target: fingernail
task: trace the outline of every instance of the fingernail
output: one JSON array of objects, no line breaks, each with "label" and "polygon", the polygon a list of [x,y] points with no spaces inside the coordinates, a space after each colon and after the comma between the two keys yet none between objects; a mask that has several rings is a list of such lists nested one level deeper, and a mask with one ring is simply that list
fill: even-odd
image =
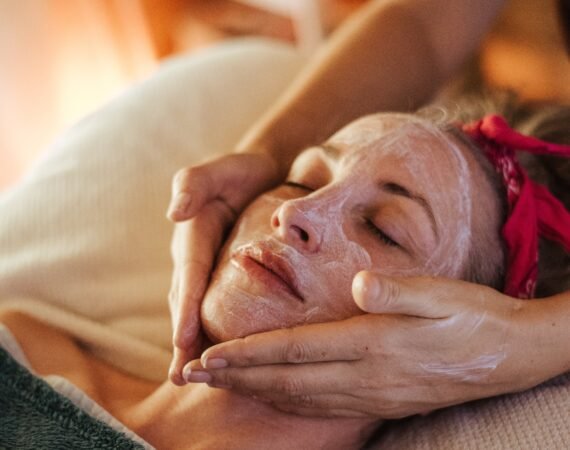
[{"label": "fingernail", "polygon": [[209,373],[202,371],[197,371],[189,369],[184,369],[184,377],[187,382],[192,383],[209,383],[213,380]]},{"label": "fingernail", "polygon": [[205,359],[203,363],[204,367],[207,369],[218,369],[225,368],[229,366],[229,364],[225,359],[219,358],[213,358],[211,359]]},{"label": "fingernail", "polygon": [[180,213],[185,213],[189,208],[191,201],[191,194],[184,192],[182,192],[177,194],[171,203],[168,213],[169,216],[177,212]]},{"label": "fingernail", "polygon": [[377,298],[380,292],[380,285],[377,279],[371,274],[364,272],[360,272],[362,273],[357,274],[353,282],[353,295],[356,300],[362,303],[365,303],[374,299]]}]

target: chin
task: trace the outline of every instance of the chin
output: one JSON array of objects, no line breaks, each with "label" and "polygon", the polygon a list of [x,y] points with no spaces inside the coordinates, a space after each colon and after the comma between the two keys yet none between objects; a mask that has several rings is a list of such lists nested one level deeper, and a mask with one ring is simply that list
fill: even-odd
[{"label": "chin", "polygon": [[209,340],[214,344],[246,336],[252,333],[244,327],[243,321],[238,319],[232,315],[226,315],[224,307],[222,303],[207,295],[203,303],[201,313],[202,328]]},{"label": "chin", "polygon": [[247,336],[253,334],[283,328],[289,328],[306,322],[306,315],[283,306],[283,302],[269,295],[261,297],[234,287],[230,289],[223,286],[215,285],[208,290],[202,304],[201,313],[202,327],[207,336],[213,343],[217,343]]}]

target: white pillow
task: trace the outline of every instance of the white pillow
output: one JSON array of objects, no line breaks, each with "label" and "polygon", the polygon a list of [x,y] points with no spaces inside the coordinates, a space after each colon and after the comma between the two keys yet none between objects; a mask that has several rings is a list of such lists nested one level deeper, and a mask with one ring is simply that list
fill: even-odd
[{"label": "white pillow", "polygon": [[301,66],[301,58],[292,48],[275,42],[260,40],[241,40],[168,61],[149,79],[131,88],[107,105],[84,119],[65,133],[19,185],[0,196],[0,306],[8,306],[23,310],[74,334],[104,359],[138,375],[157,380],[164,379],[170,357],[171,335],[167,299],[172,270],[169,252],[172,226],[165,218],[172,175],[180,168],[216,154],[231,151],[241,136],[291,80]]},{"label": "white pillow", "polygon": [[568,425],[570,421],[570,373],[567,373],[524,392],[496,397],[447,408],[425,416],[415,416],[402,420],[390,422],[366,448],[368,450],[476,450],[532,449],[553,450],[570,448],[570,431]]}]

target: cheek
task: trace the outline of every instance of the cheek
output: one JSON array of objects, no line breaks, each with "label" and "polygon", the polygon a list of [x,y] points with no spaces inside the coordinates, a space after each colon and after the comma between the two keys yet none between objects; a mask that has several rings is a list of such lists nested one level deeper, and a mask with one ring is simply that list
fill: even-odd
[{"label": "cheek", "polygon": [[311,323],[327,322],[345,319],[362,313],[351,298],[352,279],[356,272],[348,268],[343,263],[329,262],[320,268],[325,270],[314,271],[315,266],[301,265],[305,270],[297,271],[301,274],[300,281],[307,287],[304,303],[293,303],[269,292],[258,291],[258,286],[250,284],[250,280],[232,266],[231,262],[227,261],[221,263],[212,280],[202,304],[201,315],[203,329],[213,342],[220,342],[270,330],[293,327]]},{"label": "cheek", "polygon": [[357,243],[348,239],[343,234],[343,237],[326,242],[320,254],[307,256],[292,249],[288,252],[288,258],[297,267],[298,281],[303,291],[311,294],[306,297],[310,312],[308,319],[312,322],[324,322],[345,319],[361,313],[352,298],[352,279],[359,271],[371,268],[370,258],[367,252]]},{"label": "cheek", "polygon": [[210,339],[217,342],[279,328],[291,327],[308,323],[326,322],[345,319],[362,313],[353,301],[351,294],[352,279],[357,272],[371,267],[369,255],[365,249],[345,234],[340,220],[325,220],[316,225],[327,227],[323,231],[323,248],[316,254],[306,254],[291,246],[279,241],[279,248],[295,269],[300,287],[306,301],[298,304],[287,303],[276,295],[258,290],[257,286],[232,265],[229,257],[240,247],[256,241],[275,240],[270,223],[273,213],[284,199],[275,195],[266,195],[253,203],[244,213],[234,228],[223,251],[202,306],[202,316],[203,326]]},{"label": "cheek", "polygon": [[223,250],[221,259],[225,258],[243,244],[249,242],[266,239],[271,232],[271,218],[274,212],[283,201],[267,193],[256,200],[243,212],[229,235]]},{"label": "cheek", "polygon": [[212,342],[219,342],[242,337],[261,332],[293,326],[303,322],[305,317],[304,311],[298,311],[294,308],[289,308],[277,299],[266,296],[258,296],[244,288],[238,287],[234,281],[225,279],[218,279],[213,282],[202,304],[201,317],[204,330]]}]

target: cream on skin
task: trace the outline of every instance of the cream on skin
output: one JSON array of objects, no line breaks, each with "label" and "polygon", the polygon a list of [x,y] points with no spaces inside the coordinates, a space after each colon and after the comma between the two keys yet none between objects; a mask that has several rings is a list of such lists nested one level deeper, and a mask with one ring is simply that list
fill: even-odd
[{"label": "cream on skin", "polygon": [[376,270],[388,275],[406,276],[433,275],[460,278],[465,274],[477,215],[473,214],[474,208],[490,208],[484,216],[489,223],[477,225],[497,235],[499,217],[497,200],[478,163],[464,145],[426,121],[406,114],[380,114],[359,119],[341,130],[321,146],[308,149],[295,160],[287,183],[255,200],[241,216],[222,252],[202,307],[203,327],[213,342],[223,341],[263,331],[309,323],[344,319],[361,313],[351,297],[352,278],[361,270]]},{"label": "cream on skin", "polygon": [[[296,160],[287,183],[260,197],[244,211],[222,251],[201,310],[204,329],[213,342],[303,323],[337,320],[361,314],[350,295],[353,276],[365,268],[393,275],[437,274],[460,279],[468,266],[469,252],[480,231],[498,234],[499,209],[496,196],[472,154],[434,126],[408,115],[374,115],[354,122],[336,134],[322,146],[309,149]],[[190,442],[196,448],[266,448],[269,441],[273,448],[361,448],[379,422],[373,417],[337,418],[308,418],[280,411],[269,405],[224,389],[213,389],[205,384],[195,384],[180,388],[165,382],[154,394],[120,418],[145,438],[166,448],[180,448],[181,444]],[[428,375],[442,369],[436,364],[425,369]],[[459,376],[465,376],[463,368],[456,368]]]}]

